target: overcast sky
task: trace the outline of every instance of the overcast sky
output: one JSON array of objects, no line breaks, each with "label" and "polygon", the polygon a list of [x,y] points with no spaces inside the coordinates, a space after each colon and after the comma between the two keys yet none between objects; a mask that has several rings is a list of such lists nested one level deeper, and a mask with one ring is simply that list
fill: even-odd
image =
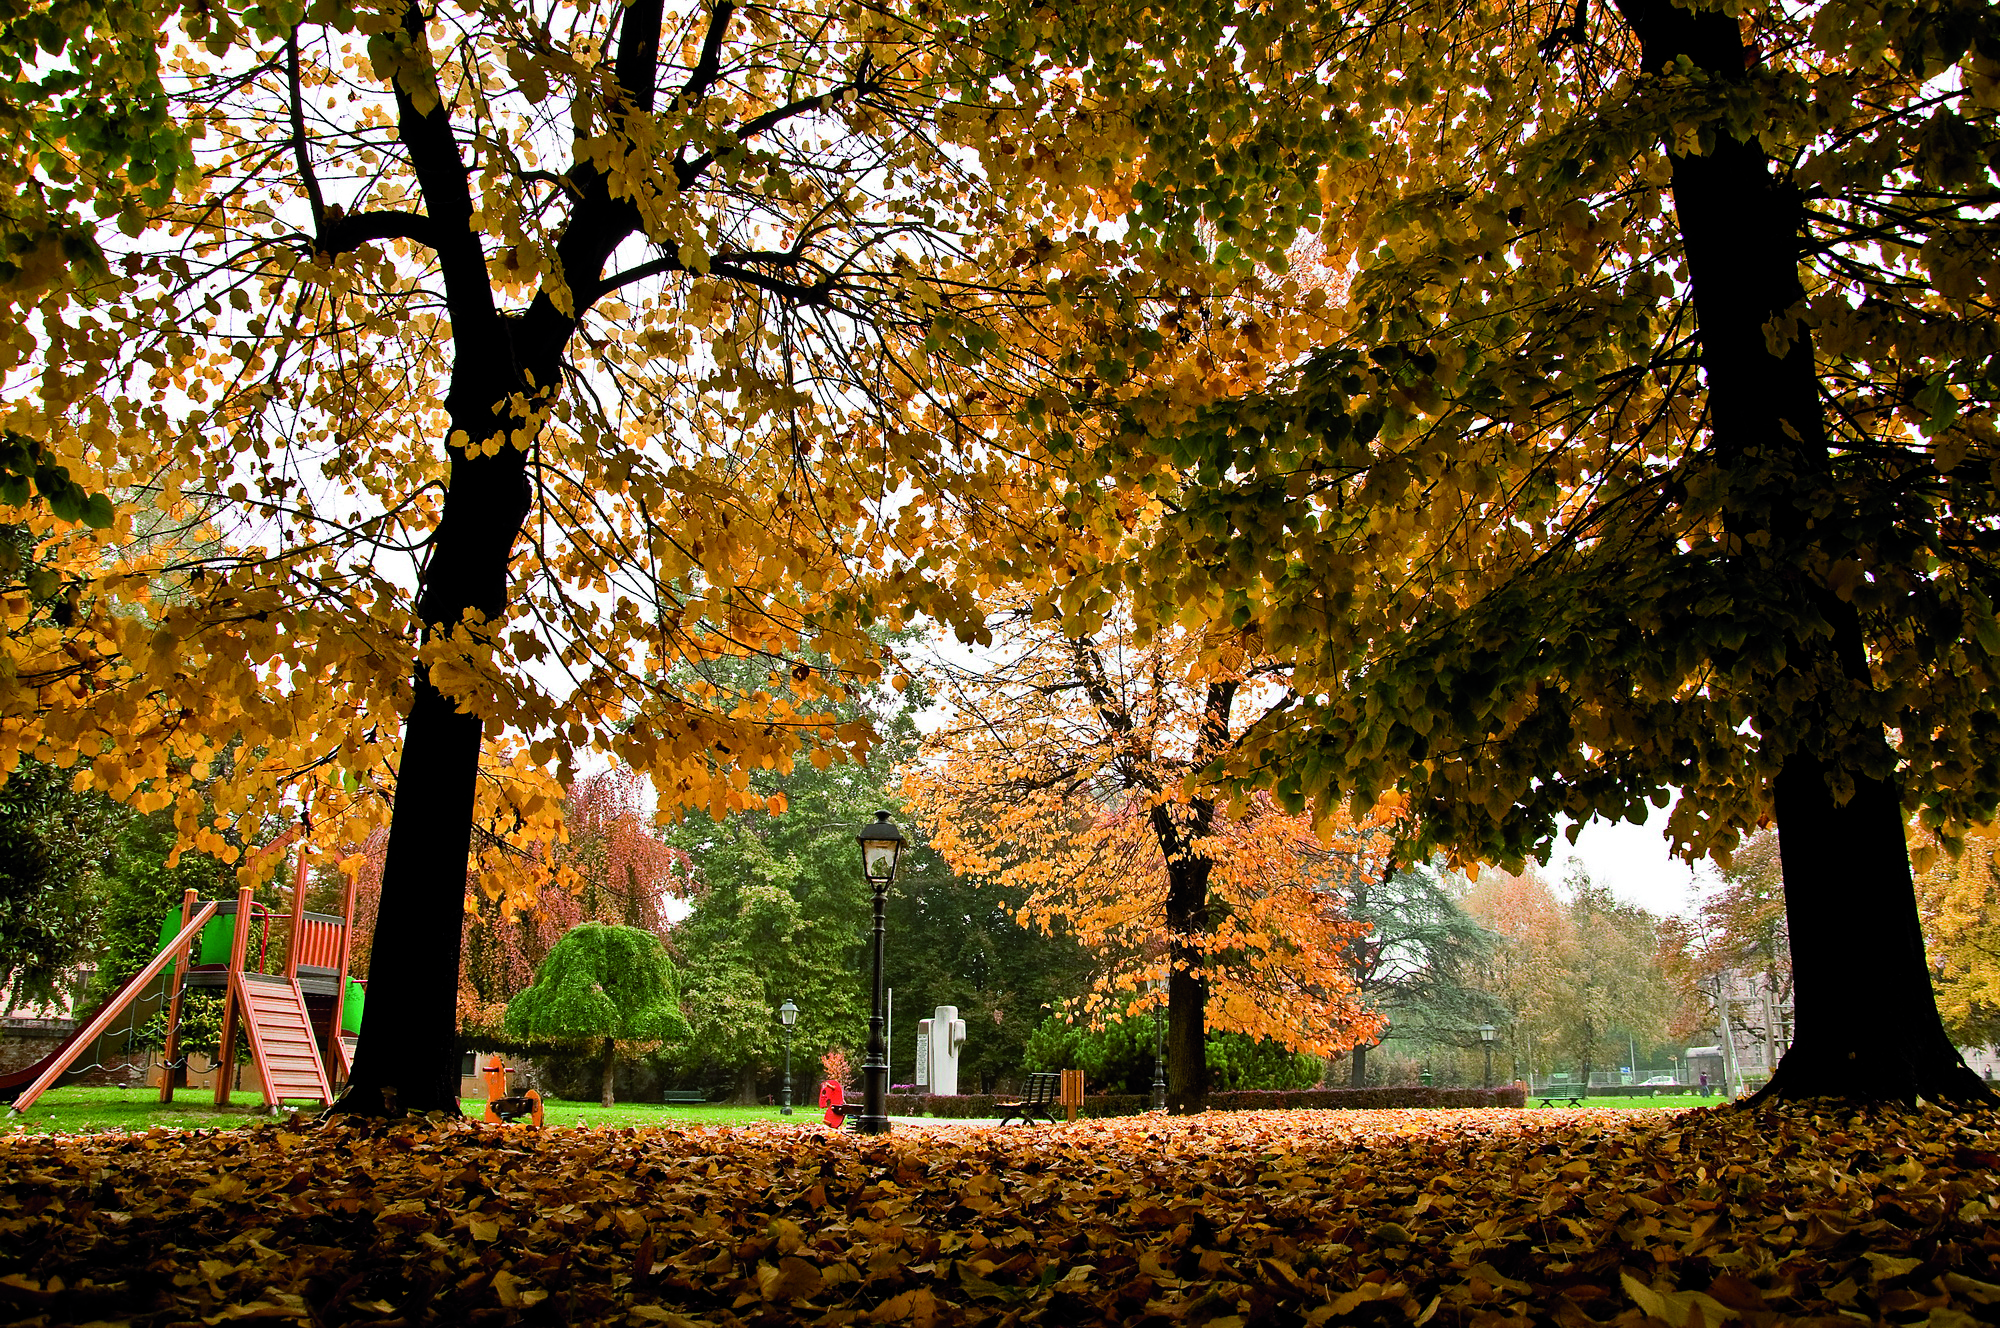
[{"label": "overcast sky", "polygon": [[1714,864],[1702,861],[1698,873],[1669,853],[1664,833],[1667,810],[1653,810],[1648,823],[1589,821],[1573,848],[1559,837],[1549,865],[1549,876],[1560,881],[1570,857],[1581,858],[1593,881],[1607,885],[1618,897],[1663,916],[1687,911],[1698,891],[1713,878]]}]

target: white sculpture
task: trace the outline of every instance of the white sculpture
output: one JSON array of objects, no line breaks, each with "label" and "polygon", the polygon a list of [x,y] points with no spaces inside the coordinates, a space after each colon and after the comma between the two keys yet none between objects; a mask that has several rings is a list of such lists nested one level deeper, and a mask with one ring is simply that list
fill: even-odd
[{"label": "white sculpture", "polygon": [[935,1095],[956,1095],[958,1091],[958,1061],[967,1036],[965,1022],[958,1018],[958,1008],[953,1006],[936,1007],[932,1019],[920,1021],[919,1054],[927,1064],[920,1067],[920,1077],[927,1070],[928,1093]]}]

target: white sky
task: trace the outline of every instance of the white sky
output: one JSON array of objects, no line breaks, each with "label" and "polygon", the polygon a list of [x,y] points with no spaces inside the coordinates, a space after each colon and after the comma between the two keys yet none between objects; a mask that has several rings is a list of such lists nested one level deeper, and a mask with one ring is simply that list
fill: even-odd
[{"label": "white sky", "polygon": [[1669,853],[1664,833],[1667,811],[1650,809],[1647,823],[1613,822],[1598,818],[1587,823],[1574,847],[1559,837],[1549,863],[1549,876],[1560,881],[1570,858],[1580,858],[1594,882],[1608,886],[1616,896],[1661,916],[1685,912],[1716,878],[1714,865],[1704,859],[1696,870]]}]

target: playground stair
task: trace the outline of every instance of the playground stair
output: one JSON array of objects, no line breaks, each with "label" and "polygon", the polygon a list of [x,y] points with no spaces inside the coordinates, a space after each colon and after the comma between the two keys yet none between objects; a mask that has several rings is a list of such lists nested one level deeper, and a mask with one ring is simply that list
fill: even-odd
[{"label": "playground stair", "polygon": [[312,1099],[331,1104],[332,1096],[315,1041],[304,996],[295,979],[239,971],[232,974],[255,1064],[267,1102],[275,1104],[282,1099]]},{"label": "playground stair", "polygon": [[337,1055],[340,1062],[341,1079],[351,1078],[358,1045],[358,1035],[343,1030],[336,1040]]}]

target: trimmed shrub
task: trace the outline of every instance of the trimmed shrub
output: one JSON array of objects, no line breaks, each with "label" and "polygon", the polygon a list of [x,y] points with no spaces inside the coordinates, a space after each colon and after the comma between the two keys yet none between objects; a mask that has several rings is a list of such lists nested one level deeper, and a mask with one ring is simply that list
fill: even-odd
[{"label": "trimmed shrub", "polygon": [[1355,1089],[1351,1088],[1286,1091],[1246,1091],[1210,1093],[1206,1102],[1210,1110],[1449,1108],[1524,1107],[1526,1091],[1515,1085],[1484,1089],[1411,1086]]}]

